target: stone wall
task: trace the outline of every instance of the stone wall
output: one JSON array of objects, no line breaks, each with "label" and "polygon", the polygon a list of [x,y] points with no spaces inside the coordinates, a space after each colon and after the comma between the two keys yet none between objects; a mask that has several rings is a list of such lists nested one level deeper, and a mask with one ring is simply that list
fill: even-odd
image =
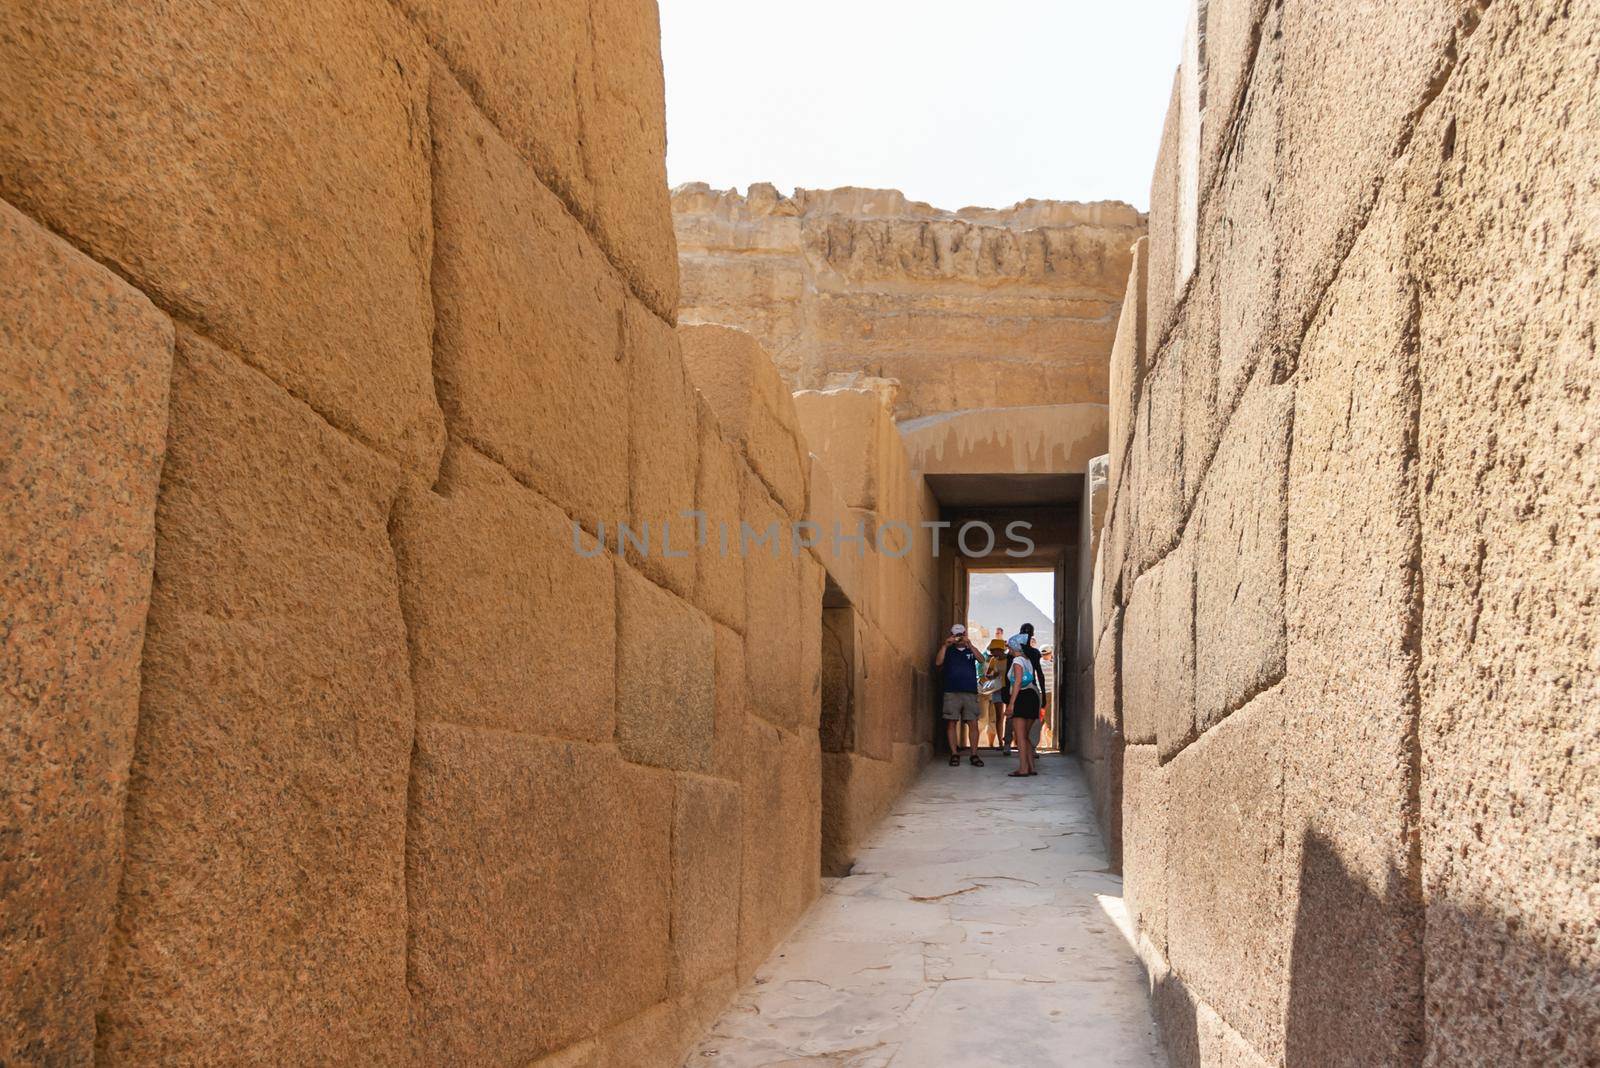
[{"label": "stone wall", "polygon": [[751,186],[747,195],[711,189],[702,183],[678,187],[672,201],[683,275],[682,318],[742,326],[759,338],[794,389],[866,386],[887,378],[900,384],[894,416],[905,419],[962,409],[1106,402],[1106,363],[1117,323],[1132,243],[1144,233],[1145,218],[1125,204],[1027,201],[1007,209],[939,210],[888,189],[799,190],[787,198],[765,183]]},{"label": "stone wall", "polygon": [[[819,747],[825,568],[780,540],[741,556],[737,537],[831,509],[787,392],[764,380],[697,382],[675,324],[678,272],[663,171],[664,125],[656,8],[652,0],[571,0],[535,6],[421,0],[206,4],[175,20],[100,1],[14,10],[0,25],[0,318],[4,344],[4,716],[0,718],[0,1061],[7,1063],[354,1063],[671,1065],[817,893],[824,793],[841,753]],[[864,561],[852,579],[874,684],[914,686],[933,609],[906,591],[910,564],[875,575]],[[858,713],[860,772],[834,820],[857,834],[921,759],[912,706],[887,690]],[[899,515],[917,507],[909,496],[875,507]]]},{"label": "stone wall", "polygon": [[1211,0],[1199,9],[1155,173],[1148,247],[1137,256],[1111,371],[1110,507],[1099,547],[1092,728],[1100,751],[1120,758],[1121,820],[1102,814],[1122,847],[1126,888],[1166,1042],[1176,1064],[1592,1064],[1600,1042],[1599,780],[1592,765],[1600,718],[1596,463],[1600,230],[1590,207],[1600,175],[1599,10],[1547,0],[1442,0],[1394,5]]}]

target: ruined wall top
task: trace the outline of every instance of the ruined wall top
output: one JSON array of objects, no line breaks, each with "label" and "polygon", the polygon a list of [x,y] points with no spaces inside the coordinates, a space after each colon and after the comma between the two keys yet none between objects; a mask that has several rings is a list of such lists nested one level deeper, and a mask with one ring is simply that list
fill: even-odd
[{"label": "ruined wall top", "polygon": [[1107,362],[1133,242],[1145,232],[1145,216],[1123,203],[1028,200],[1003,209],[969,207],[950,212],[909,198],[899,191],[849,187],[782,194],[769,183],[753,183],[745,194],[693,182],[674,189],[672,201],[683,279],[682,320],[734,324],[755,333],[794,388],[826,388],[876,379],[898,379],[898,419],[969,408],[1066,403],[1105,403]]}]

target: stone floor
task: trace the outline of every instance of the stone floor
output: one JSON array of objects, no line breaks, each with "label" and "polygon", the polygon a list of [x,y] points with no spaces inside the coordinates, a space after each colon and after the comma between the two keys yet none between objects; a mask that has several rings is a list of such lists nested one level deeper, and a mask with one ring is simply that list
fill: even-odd
[{"label": "stone floor", "polygon": [[842,1068],[947,1068],[1002,1065],[1163,1066],[1140,967],[1130,944],[1119,877],[1107,872],[1107,859],[1078,765],[1071,757],[1043,756],[1036,779],[1006,778],[1015,761],[991,755],[986,768],[931,766],[886,819],[848,878],[824,880],[824,894],[686,1061],[686,1067],[835,1066]]}]

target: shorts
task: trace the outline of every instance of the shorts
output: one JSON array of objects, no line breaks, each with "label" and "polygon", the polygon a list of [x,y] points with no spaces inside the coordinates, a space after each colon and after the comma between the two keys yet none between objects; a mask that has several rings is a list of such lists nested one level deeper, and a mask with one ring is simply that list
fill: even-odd
[{"label": "shorts", "polygon": [[974,692],[946,692],[943,696],[943,719],[950,721],[957,720],[975,722],[980,717],[978,695]]},{"label": "shorts", "polygon": [[1018,695],[1011,710],[1011,714],[1015,719],[1030,720],[1036,720],[1040,718],[1040,696],[1038,691],[1031,688],[1024,688]]}]

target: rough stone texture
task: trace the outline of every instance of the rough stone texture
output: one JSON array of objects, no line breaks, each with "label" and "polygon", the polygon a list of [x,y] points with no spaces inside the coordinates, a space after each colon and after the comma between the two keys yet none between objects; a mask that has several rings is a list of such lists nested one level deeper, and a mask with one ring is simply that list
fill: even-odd
[{"label": "rough stone texture", "polygon": [[877,554],[867,555],[864,539],[859,546],[845,540],[853,536],[861,520],[841,501],[826,467],[814,453],[809,459],[807,522],[814,524],[813,530],[818,540],[812,551],[844,598],[863,611],[876,608]]},{"label": "rough stone texture", "polygon": [[748,468],[739,458],[736,446],[724,437],[720,425],[702,398],[697,398],[700,450],[694,507],[703,514],[705,542],[696,549],[696,602],[710,617],[743,633],[746,624],[745,565],[737,550],[743,486],[750,476]]},{"label": "rough stone texture", "polygon": [[899,446],[898,433],[879,395],[868,389],[833,389],[824,391],[804,390],[794,394],[793,399],[803,438],[829,472],[833,485],[844,505],[855,509],[880,510],[880,492],[886,496],[881,505],[887,505],[888,488],[882,486],[885,455],[891,446]]},{"label": "rough stone texture", "polygon": [[737,632],[714,622],[714,727],[712,745],[711,772],[718,777],[737,780],[742,777],[747,699],[747,686],[744,639]]},{"label": "rough stone texture", "polygon": [[1161,767],[1156,746],[1129,744],[1123,749],[1123,862],[1124,898],[1128,914],[1140,934],[1148,938],[1163,955],[1168,946],[1168,837],[1170,768]]},{"label": "rough stone texture", "polygon": [[[625,555],[641,572],[685,597],[694,596],[697,562],[708,554],[697,543],[702,521],[682,514],[695,509],[700,438],[699,414],[694,389],[686,373],[676,332],[635,300],[628,300],[624,315],[624,334],[629,372],[629,489],[631,526],[636,535],[648,532],[648,541],[642,552],[630,542]],[[578,436],[586,446],[591,436],[586,428]]]},{"label": "rough stone texture", "polygon": [[902,421],[897,426],[911,468],[925,475],[970,474],[1044,474],[1081,475],[1093,458],[1106,453],[1109,407],[1103,404],[1065,404],[971,409]]},{"label": "rough stone texture", "polygon": [[725,433],[741,446],[746,461],[793,517],[803,516],[806,506],[806,455],[789,387],[783,382],[769,356],[752,335],[736,328],[712,325],[686,325],[678,329],[688,373],[710,405]]},{"label": "rough stone texture", "polygon": [[1291,3],[1283,6],[1282,126],[1276,197],[1284,219],[1293,221],[1293,236],[1284,249],[1281,314],[1290,338],[1298,339],[1352,242],[1362,218],[1374,200],[1378,180],[1412,131],[1419,108],[1437,91],[1439,77],[1448,70],[1457,19],[1478,0],[1416,0],[1400,5],[1378,7],[1344,4]]},{"label": "rough stone texture", "polygon": [[1592,6],[1525,1],[1492,6],[1462,50],[1461,64],[1415,140],[1408,190],[1429,197],[1410,237],[1419,272],[1427,279],[1420,296],[1422,559],[1421,705],[1422,883],[1427,909],[1425,964],[1429,1063],[1592,1064],[1600,1044],[1600,949],[1593,920],[1600,914],[1600,778],[1596,777],[1594,739],[1600,736],[1600,574],[1594,558],[1600,541],[1600,418],[1594,324],[1600,313],[1600,229],[1592,209],[1600,159],[1600,102],[1591,69],[1600,41],[1600,12]]},{"label": "rough stone texture", "polygon": [[433,82],[432,115],[436,249],[432,275],[437,320],[435,362],[439,395],[451,432],[508,468],[521,481],[551,498],[595,531],[602,522],[610,528],[627,513],[630,437],[628,367],[624,359],[624,289],[587,233],[482,116],[446,72],[437,71]]},{"label": "rough stone texture", "polygon": [[747,722],[743,772],[743,862],[738,929],[738,976],[744,982],[792,926],[817,893],[819,883],[820,829],[820,755],[814,737],[790,734],[752,717]]},{"label": "rough stone texture", "polygon": [[1200,146],[1200,189],[1202,196],[1209,190],[1229,148],[1229,140],[1237,122],[1241,94],[1245,93],[1254,67],[1270,64],[1256,62],[1259,46],[1271,44],[1272,29],[1263,29],[1262,24],[1270,4],[1269,0],[1204,0],[1204,110]]},{"label": "rough stone texture", "polygon": [[1177,225],[1177,207],[1179,195],[1179,153],[1182,68],[1175,73],[1170,101],[1161,133],[1150,193],[1150,201],[1146,303],[1146,351],[1152,360],[1158,358],[1176,310],[1178,294],[1176,287],[1178,242]]},{"label": "rough stone texture", "polygon": [[[418,720],[534,734],[607,741],[613,736],[615,592],[612,555],[596,551],[592,537],[579,535],[585,556],[573,549],[573,523],[558,507],[516,482],[507,471],[465,446],[452,444],[445,454],[440,481],[434,492],[412,486],[399,500],[390,526],[400,575],[400,597],[411,644],[411,676]],[[582,681],[561,688],[559,700],[550,688],[552,636],[571,632],[575,626],[583,632],[582,653],[574,660]]]},{"label": "rough stone texture", "polygon": [[1162,759],[1167,760],[1194,737],[1195,682],[1197,673],[1194,631],[1195,562],[1191,542],[1187,540],[1136,582],[1124,611],[1121,641],[1121,713],[1123,732],[1130,744],[1160,743]]},{"label": "rough stone texture", "polygon": [[1292,1001],[1288,1026],[1294,1056],[1306,1059],[1327,1048],[1344,1050],[1358,1063],[1395,1063],[1415,1060],[1420,1033],[1421,915],[1415,892],[1416,811],[1410,766],[1414,756],[1418,520],[1413,455],[1418,394],[1411,322],[1414,286],[1406,275],[1399,206],[1386,195],[1348,259],[1299,355],[1289,482],[1286,582],[1287,654],[1283,881],[1294,926],[1293,989],[1307,992]]},{"label": "rough stone texture", "polygon": [[1123,810],[1124,754],[1127,742],[1122,726],[1122,712],[1119,697],[1121,678],[1120,652],[1122,639],[1122,612],[1114,609],[1096,647],[1086,695],[1091,706],[1089,750],[1095,765],[1095,812],[1113,868],[1120,872],[1123,864]]},{"label": "rough stone texture", "polygon": [[714,692],[715,639],[711,620],[689,604],[623,564],[617,564],[617,613],[616,740],[623,755],[631,761],[689,771],[706,771],[710,767],[715,719]]},{"label": "rough stone texture", "polygon": [[1130,548],[1129,573],[1123,581],[1129,584],[1175,545],[1184,525],[1183,404],[1184,347],[1181,340],[1168,345],[1156,365],[1146,377],[1129,468],[1128,492],[1135,514]]},{"label": "rough stone texture", "polygon": [[736,964],[742,836],[740,793],[738,785],[682,775],[678,780],[673,811],[672,844],[672,989],[676,991],[698,987],[734,970]]},{"label": "rough stone texture", "polygon": [[196,324],[330,420],[416,471],[431,472],[444,438],[430,374],[428,153],[423,135],[429,66],[424,51],[392,8],[353,0],[329,0],[309,19],[301,5],[286,2],[210,4],[177,18],[155,18],[127,4],[95,0],[70,9],[36,4],[8,11],[0,41],[0,195],[107,264],[184,321]]},{"label": "rough stone texture", "polygon": [[1278,877],[1283,853],[1283,711],[1281,695],[1275,691],[1262,695],[1186,749],[1167,766],[1167,957],[1193,992],[1273,1062],[1282,1056],[1289,940],[1282,889]]},{"label": "rough stone texture", "polygon": [[[1106,363],[1129,270],[1131,245],[1143,234],[1144,218],[1125,204],[1028,201],[1003,210],[972,208],[953,213],[908,200],[897,191],[868,189],[800,190],[785,198],[768,184],[753,184],[745,196],[696,183],[674,190],[673,206],[683,281],[683,320],[743,326],[760,340],[792,388],[816,389],[898,380],[897,419],[968,408],[1080,402],[1106,403]],[[1020,369],[1016,376],[994,376],[996,359]]]},{"label": "rough stone texture", "polygon": [[0,597],[6,619],[0,626],[0,769],[0,959],[0,1062],[92,1061],[97,1010],[121,867],[124,794],[139,707],[140,659],[150,595],[157,485],[165,446],[173,327],[141,294],[13,209],[0,202],[0,349],[6,388],[0,396],[0,562]]},{"label": "rough stone texture", "polygon": [[637,292],[657,314],[670,321],[677,311],[678,283],[664,167],[664,105],[656,5],[648,0],[540,0],[533,4],[508,0],[396,0],[502,135],[529,162],[541,182],[555,192],[588,227]]},{"label": "rough stone texture", "polygon": [[1109,453],[1113,482],[1120,471],[1132,434],[1148,358],[1146,327],[1146,302],[1148,278],[1148,238],[1141,238],[1132,247],[1133,256],[1120,316],[1111,351],[1108,373],[1109,435]]},{"label": "rough stone texture", "polygon": [[[790,731],[805,728],[806,706],[801,690],[801,651],[799,639],[801,612],[799,557],[791,550],[789,520],[758,478],[746,472],[741,527],[731,538],[732,551],[743,551],[748,625],[746,636],[749,712]],[[814,717],[808,728],[816,729]],[[746,526],[752,533],[744,539]]]},{"label": "rough stone texture", "polygon": [[407,769],[413,729],[405,634],[386,524],[401,473],[389,462],[336,430],[240,359],[186,332],[179,332],[171,396],[171,421],[156,519],[156,562],[144,656],[138,737],[128,787],[126,854],[118,917],[98,1020],[98,1057],[140,1064],[205,1059],[227,1048],[276,1062],[403,1060],[407,1024],[404,850]]},{"label": "rough stone texture", "polygon": [[418,1057],[432,1063],[461,1063],[493,1050],[496,1058],[526,1062],[587,1037],[666,997],[668,983],[673,795],[670,775],[623,763],[610,748],[430,723],[418,727],[406,863],[411,919],[411,984],[414,1000],[414,1040]]},{"label": "rough stone texture", "polygon": [[1261,385],[1245,397],[1222,439],[1195,508],[1193,540],[1195,556],[1195,727],[1200,732],[1282,677],[1285,669],[1284,567],[1288,449],[1295,387]]}]

